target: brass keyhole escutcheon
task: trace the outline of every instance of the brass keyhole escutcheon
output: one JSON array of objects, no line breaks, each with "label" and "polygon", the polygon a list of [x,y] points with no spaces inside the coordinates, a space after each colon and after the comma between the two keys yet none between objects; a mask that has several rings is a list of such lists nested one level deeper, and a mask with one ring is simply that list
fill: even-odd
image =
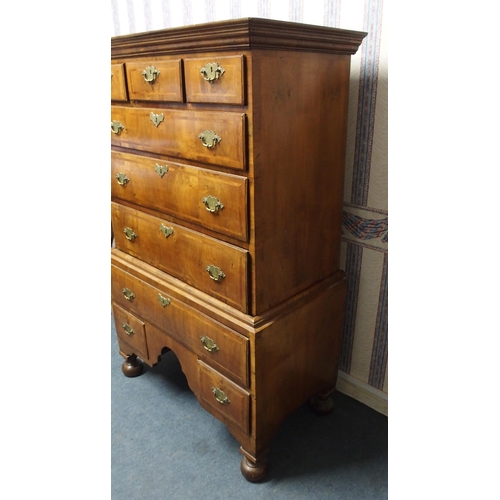
[{"label": "brass keyhole escutcheon", "polygon": [[142,75],[143,75],[145,81],[152,84],[156,81],[157,78],[160,73],[159,69],[158,71],[154,66],[148,66],[142,71]]},{"label": "brass keyhole escutcheon", "polygon": [[160,225],[160,229],[163,234],[164,234],[165,238],[167,238],[174,233],[174,229],[171,227],[165,226],[162,222]]},{"label": "brass keyhole escutcheon", "polygon": [[123,186],[127,184],[130,180],[126,175],[125,173],[119,172],[116,176],[117,181],[119,185]]},{"label": "brass keyhole escutcheon", "polygon": [[210,63],[205,64],[205,66],[201,68],[200,72],[205,80],[212,84],[217,80],[224,74],[225,70],[216,62]]},{"label": "brass keyhole escutcheon", "polygon": [[119,135],[120,135],[121,131],[124,130],[125,127],[118,121],[112,121],[111,124],[111,129],[114,134]]},{"label": "brass keyhole escutcheon", "polygon": [[204,197],[202,200],[206,207],[206,210],[212,213],[215,213],[224,208],[224,206],[217,198],[210,195],[211,196]]},{"label": "brass keyhole escutcheon", "polygon": [[158,295],[158,299],[160,303],[164,308],[169,305],[171,304],[171,303],[170,299],[167,298],[162,296],[159,292]]},{"label": "brass keyhole escutcheon", "polygon": [[203,145],[204,146],[210,149],[214,147],[220,143],[222,139],[214,131],[210,130],[206,130],[202,132],[201,132],[198,137],[200,138]]},{"label": "brass keyhole escutcheon", "polygon": [[131,241],[135,240],[137,236],[136,234],[131,228],[127,227],[123,229],[123,231],[127,240]]},{"label": "brass keyhole escutcheon", "polygon": [[164,121],[164,113],[156,114],[152,112],[150,114],[150,119],[155,126],[157,127],[161,124],[160,123]]},{"label": "brass keyhole escutcheon", "polygon": [[217,352],[219,349],[218,345],[210,338],[203,335],[200,338],[201,343],[202,343],[204,348],[209,352]]},{"label": "brass keyhole escutcheon", "polygon": [[168,165],[162,166],[156,163],[155,166],[155,171],[160,177],[161,178],[167,173],[169,169]]},{"label": "brass keyhole escutcheon", "polygon": [[213,265],[209,265],[206,267],[206,271],[208,272],[211,279],[218,282],[222,281],[226,276],[219,267]]}]

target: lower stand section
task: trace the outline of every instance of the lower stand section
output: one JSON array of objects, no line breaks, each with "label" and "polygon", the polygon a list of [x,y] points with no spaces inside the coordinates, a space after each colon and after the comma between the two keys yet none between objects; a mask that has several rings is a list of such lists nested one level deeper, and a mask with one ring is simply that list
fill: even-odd
[{"label": "lower stand section", "polygon": [[133,355],[128,356],[122,365],[122,371],[124,375],[131,378],[141,375],[143,372],[144,366],[142,361],[138,359],[136,355],[132,354]]},{"label": "lower stand section", "polygon": [[245,479],[250,482],[258,482],[266,477],[268,471],[268,467],[267,452],[263,454],[256,459],[250,455],[240,446],[240,452],[244,455],[241,462],[241,472]]}]

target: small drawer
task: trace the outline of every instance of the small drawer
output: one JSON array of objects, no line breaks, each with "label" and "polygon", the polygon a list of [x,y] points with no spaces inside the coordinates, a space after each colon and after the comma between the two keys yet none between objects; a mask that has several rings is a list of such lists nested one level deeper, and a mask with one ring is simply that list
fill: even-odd
[{"label": "small drawer", "polygon": [[115,324],[117,335],[120,342],[120,347],[123,352],[124,348],[122,344],[123,342],[132,348],[133,352],[125,352],[125,354],[136,354],[143,359],[148,360],[148,352],[145,333],[145,324],[139,319],[126,310],[114,303],[112,305]]},{"label": "small drawer", "polygon": [[201,103],[213,103],[236,104],[244,105],[245,101],[245,87],[244,64],[245,60],[243,55],[236,56],[222,57],[216,55],[209,57],[184,60],[184,69],[186,84],[186,97],[188,102]]},{"label": "small drawer", "polygon": [[112,196],[163,212],[243,241],[248,240],[247,187],[247,179],[239,176],[217,172],[154,158],[112,151],[112,173],[111,184]]},{"label": "small drawer", "polygon": [[228,374],[230,378],[244,386],[248,386],[248,339],[187,305],[177,298],[172,296],[166,286],[161,289],[154,287],[117,267],[112,265],[112,293],[113,301],[132,311],[136,312],[139,316],[156,325],[163,331],[183,344],[216,369]]},{"label": "small drawer", "polygon": [[112,219],[116,248],[133,256],[244,312],[247,311],[247,279],[248,252],[240,248],[172,223],[166,219],[161,219],[116,203],[112,203]]},{"label": "small drawer", "polygon": [[223,421],[235,424],[245,433],[249,433],[249,413],[250,397],[249,393],[201,361],[198,361],[198,365],[199,397],[203,399],[213,410],[213,414]]},{"label": "small drawer", "polygon": [[238,169],[246,169],[245,115],[240,113],[209,111],[174,110],[162,108],[143,108],[112,106],[111,123],[111,145],[117,146],[193,160]]},{"label": "small drawer", "polygon": [[129,94],[130,100],[145,100],[160,101],[183,102],[183,96],[181,70],[181,59],[172,60],[133,62],[126,62],[126,68]]},{"label": "small drawer", "polygon": [[111,99],[114,101],[128,101],[126,83],[125,77],[124,64],[111,64]]}]

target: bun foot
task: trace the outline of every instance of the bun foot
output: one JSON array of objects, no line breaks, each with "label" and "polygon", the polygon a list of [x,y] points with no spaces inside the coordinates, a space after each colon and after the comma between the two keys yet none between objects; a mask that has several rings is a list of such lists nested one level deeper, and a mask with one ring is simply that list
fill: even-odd
[{"label": "bun foot", "polygon": [[250,482],[258,482],[265,478],[267,474],[268,470],[268,464],[267,460],[263,460],[260,462],[254,463],[249,460],[245,455],[241,462],[241,472],[245,479]]},{"label": "bun foot", "polygon": [[142,374],[144,366],[142,361],[138,359],[136,355],[128,356],[122,365],[122,371],[126,377],[134,377],[138,376]]},{"label": "bun foot", "polygon": [[322,397],[318,395],[314,395],[310,400],[310,404],[314,412],[320,416],[324,416],[328,415],[333,411],[334,405],[333,401],[331,397]]},{"label": "bun foot", "polygon": [[241,463],[241,472],[244,477],[247,481],[254,482],[260,481],[266,477],[268,470],[267,450],[259,455],[257,459],[250,454],[241,447],[240,446],[240,451],[243,455]]}]

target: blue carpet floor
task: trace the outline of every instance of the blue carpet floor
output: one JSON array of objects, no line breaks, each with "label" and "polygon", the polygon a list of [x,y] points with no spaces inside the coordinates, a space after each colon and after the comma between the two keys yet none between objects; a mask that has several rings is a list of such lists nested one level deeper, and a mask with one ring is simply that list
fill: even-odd
[{"label": "blue carpet floor", "polygon": [[374,500],[386,499],[388,495],[388,471],[387,418],[348,396],[338,393],[334,396],[335,408],[330,416],[318,417],[305,404],[284,422],[273,439],[269,455],[269,474],[263,482],[254,484],[246,481],[239,471],[241,457],[239,445],[224,425],[203,409],[189,389],[176,357],[172,352],[165,355],[160,363],[137,378],[126,378],[121,371],[122,358],[119,353],[112,319],[112,432],[112,500],[223,500],[240,499],[293,500],[297,499]]}]

